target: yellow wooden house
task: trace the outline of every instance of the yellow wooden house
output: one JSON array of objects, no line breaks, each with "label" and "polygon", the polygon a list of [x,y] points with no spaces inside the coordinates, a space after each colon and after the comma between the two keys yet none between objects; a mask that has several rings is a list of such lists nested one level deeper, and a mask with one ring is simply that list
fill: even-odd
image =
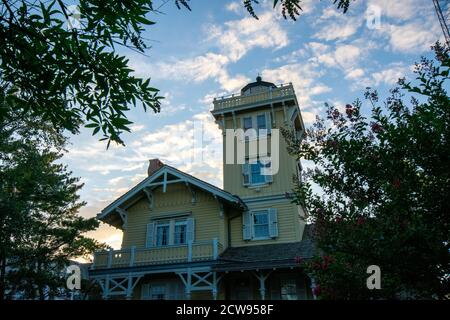
[{"label": "yellow wooden house", "polygon": [[[289,128],[300,140],[304,131],[303,121],[292,84],[277,86],[258,77],[256,81],[245,86],[239,94],[214,99],[214,108],[211,112],[223,134],[224,190],[168,165],[162,163],[157,159],[149,160],[148,177],[106,207],[98,215],[98,219],[122,230],[123,238],[121,249],[95,253],[89,277],[99,283],[106,299],[314,299],[311,288],[315,284],[299,267],[299,260],[311,258],[314,250],[309,228],[305,223],[303,209],[292,202],[290,193],[294,186],[294,177],[299,176],[302,164],[287,153],[285,139],[277,132],[280,127]],[[251,144],[254,140],[265,141],[268,146],[264,156],[252,149]],[[238,154],[239,143],[244,146],[244,158],[238,161],[234,154]],[[265,167],[273,167],[276,160],[278,169],[270,174],[263,173]],[[230,138],[229,133],[244,132],[243,137],[236,134]]]}]

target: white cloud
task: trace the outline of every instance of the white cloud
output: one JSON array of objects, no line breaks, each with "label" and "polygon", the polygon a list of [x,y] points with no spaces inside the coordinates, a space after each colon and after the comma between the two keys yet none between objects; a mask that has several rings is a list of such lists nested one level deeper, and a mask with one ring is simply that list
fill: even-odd
[{"label": "white cloud", "polygon": [[423,8],[425,3],[426,6],[432,6],[431,1],[426,2],[422,0],[398,0],[394,1],[390,0],[369,0],[367,4],[368,8],[369,6],[378,7],[381,11],[382,18],[385,17],[391,18],[402,21],[410,19],[416,16],[418,12],[421,12]]},{"label": "white cloud", "polygon": [[225,7],[226,9],[227,10],[237,14],[242,13],[243,5],[242,3],[236,1],[228,3]]},{"label": "white cloud", "polygon": [[418,53],[430,50],[430,46],[443,36],[435,13],[433,3],[420,0],[400,0],[396,1],[380,0],[372,0],[368,2],[368,7],[373,6],[378,7],[381,11],[381,26],[377,29],[373,29],[371,34],[388,40],[388,49],[401,53]]},{"label": "white cloud", "polygon": [[209,40],[215,40],[222,51],[231,61],[235,62],[239,60],[250,50],[257,47],[262,48],[272,48],[276,49],[284,47],[289,43],[287,33],[281,26],[279,21],[272,10],[258,15],[259,19],[257,20],[249,16],[242,19],[225,22],[224,27],[218,26],[213,26],[209,28],[214,30]]},{"label": "white cloud", "polygon": [[320,64],[326,65],[328,67],[339,68],[343,70],[346,74],[351,72],[355,69],[359,69],[359,64],[363,58],[367,55],[367,49],[354,44],[337,44],[333,51],[332,46],[328,46],[317,42],[307,43],[306,47],[311,51],[311,56],[310,61]]},{"label": "white cloud", "polygon": [[356,69],[351,70],[346,74],[346,78],[352,80],[360,78],[363,76],[364,76],[364,70],[360,68],[356,68]]},{"label": "white cloud", "polygon": [[323,73],[315,68],[312,64],[305,64],[297,63],[295,64],[290,64],[284,65],[278,68],[263,70],[262,77],[276,83],[285,83],[292,82],[294,86],[299,104],[303,106],[311,104],[311,96],[323,93],[324,92],[329,92],[331,89],[317,80]]},{"label": "white cloud", "polygon": [[421,23],[417,22],[413,22],[405,25],[389,25],[384,28],[384,32],[389,36],[390,40],[389,40],[391,48],[395,51],[404,52],[421,52],[430,50],[430,46],[434,44],[441,36],[436,24],[428,22]]},{"label": "white cloud", "polygon": [[408,68],[404,66],[393,66],[393,67],[373,73],[372,76],[374,82],[376,86],[377,86],[383,83],[391,85],[397,83],[398,79],[406,76],[408,72],[412,69],[412,67]]},{"label": "white cloud", "polygon": [[[350,12],[344,14],[333,6],[334,7],[328,7],[324,9],[320,18],[314,23],[314,27],[317,27],[319,29],[314,35],[315,38],[322,40],[328,41],[339,40],[343,40],[347,39],[355,34],[358,30],[362,24],[364,20],[364,16],[358,15],[352,16]],[[354,11],[357,4],[352,4]]]}]

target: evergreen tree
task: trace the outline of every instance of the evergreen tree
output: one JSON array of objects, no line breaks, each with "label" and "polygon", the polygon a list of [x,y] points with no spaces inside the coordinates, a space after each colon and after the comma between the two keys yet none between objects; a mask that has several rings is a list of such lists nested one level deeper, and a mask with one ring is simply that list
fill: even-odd
[{"label": "evergreen tree", "polygon": [[7,117],[14,120],[0,124],[0,287],[0,299],[5,299],[5,293],[21,292],[25,297],[43,299],[56,294],[59,288],[65,287],[64,267],[68,265],[70,258],[87,257],[97,248],[104,247],[94,240],[83,235],[99,226],[95,218],[86,219],[78,215],[78,211],[84,204],[77,193],[82,187],[78,178],[73,178],[65,166],[59,163],[66,140],[60,132],[54,130],[52,125],[38,118],[28,119],[16,114],[11,114]]}]

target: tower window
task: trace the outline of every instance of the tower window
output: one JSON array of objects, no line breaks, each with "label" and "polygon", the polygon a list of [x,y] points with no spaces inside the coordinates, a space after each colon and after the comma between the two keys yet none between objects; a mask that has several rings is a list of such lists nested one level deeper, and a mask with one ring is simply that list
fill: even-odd
[{"label": "tower window", "polygon": [[252,186],[255,185],[261,185],[266,184],[272,182],[273,179],[271,174],[267,174],[270,170],[271,166],[271,162],[265,157],[264,161],[258,160],[254,163],[246,163],[242,165],[243,173],[243,177],[244,179],[243,184]]},{"label": "tower window", "polygon": [[269,111],[255,115],[251,116],[246,116],[241,118],[241,125],[243,129],[246,134],[246,139],[251,138],[255,138],[261,135],[264,136],[270,134],[271,128],[270,115]]},{"label": "tower window", "polygon": [[261,173],[261,168],[262,170],[263,166],[259,160],[256,164],[251,164],[251,176],[252,184],[260,184],[265,182],[265,175],[264,177]]}]

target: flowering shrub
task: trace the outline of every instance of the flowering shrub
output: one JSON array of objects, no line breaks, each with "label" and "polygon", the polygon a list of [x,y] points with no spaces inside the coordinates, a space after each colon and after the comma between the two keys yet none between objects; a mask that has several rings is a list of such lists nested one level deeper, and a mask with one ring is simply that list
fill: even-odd
[{"label": "flowering shrub", "polygon": [[[320,255],[311,261],[301,261],[302,268],[314,278],[318,285],[314,291],[320,299],[360,299],[429,298],[442,297],[449,292],[450,252],[450,100],[447,92],[450,66],[449,52],[437,43],[435,47],[436,60],[423,59],[416,66],[417,81],[400,80],[398,87],[391,90],[390,95],[381,106],[377,91],[368,89],[364,96],[372,110],[362,110],[362,102],[358,100],[345,106],[344,115],[335,106],[327,105],[326,119],[318,118],[312,127],[307,129],[305,139],[297,142],[288,130],[282,130],[288,142],[288,151],[296,157],[311,160],[316,167],[306,171],[301,183],[296,184],[294,202],[306,209],[309,220],[315,224],[314,238],[320,250]],[[369,290],[366,285],[367,269],[371,265],[378,265],[381,270],[381,290]]]}]

